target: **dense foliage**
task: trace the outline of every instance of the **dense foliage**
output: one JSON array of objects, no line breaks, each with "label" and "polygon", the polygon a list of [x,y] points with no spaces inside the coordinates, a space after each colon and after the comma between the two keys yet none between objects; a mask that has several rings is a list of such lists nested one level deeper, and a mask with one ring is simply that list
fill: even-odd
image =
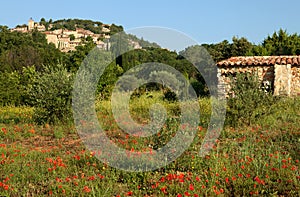
[{"label": "dense foliage", "polygon": [[73,74],[69,73],[64,66],[59,64],[55,66],[46,66],[43,73],[39,73],[34,76],[34,82],[30,90],[30,96],[33,106],[35,106],[34,111],[34,121],[39,124],[44,123],[50,123],[67,122],[68,120],[72,120],[71,104],[72,100],[71,97],[71,93],[73,86]]},{"label": "dense foliage", "polygon": [[23,67],[36,66],[37,70],[41,70],[42,65],[54,65],[61,61],[67,61],[66,54],[62,53],[57,49],[56,49],[54,44],[48,44],[44,34],[37,31],[34,31],[30,33],[11,32],[8,28],[4,26],[0,26],[0,72],[5,72],[22,71]]}]

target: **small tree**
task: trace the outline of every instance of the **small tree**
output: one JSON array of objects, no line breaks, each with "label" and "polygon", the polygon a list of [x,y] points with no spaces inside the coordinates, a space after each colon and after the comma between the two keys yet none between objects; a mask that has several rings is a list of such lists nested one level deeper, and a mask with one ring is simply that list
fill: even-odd
[{"label": "small tree", "polygon": [[48,122],[49,123],[55,123],[64,121],[68,121],[72,119],[71,102],[71,94],[73,83],[73,74],[69,73],[64,66],[60,64],[56,66],[46,66],[44,72],[36,76],[35,83],[31,89],[31,94],[33,103],[35,108],[34,111],[34,121],[40,124]]},{"label": "small tree", "polygon": [[20,84],[20,78],[19,74],[15,71],[16,72],[7,73],[9,72],[0,72],[0,106],[10,105],[14,105],[16,106],[20,105],[21,101]]},{"label": "small tree", "polygon": [[258,76],[254,73],[244,73],[240,74],[237,74],[235,78],[231,77],[231,91],[229,94],[227,114],[227,120],[232,126],[243,125],[243,124],[250,125],[252,121],[266,113],[272,103],[273,99],[272,94],[263,90],[261,83],[258,78]]},{"label": "small tree", "polygon": [[72,34],[68,37],[70,37],[70,41],[76,40],[75,39],[75,38],[74,34]]}]

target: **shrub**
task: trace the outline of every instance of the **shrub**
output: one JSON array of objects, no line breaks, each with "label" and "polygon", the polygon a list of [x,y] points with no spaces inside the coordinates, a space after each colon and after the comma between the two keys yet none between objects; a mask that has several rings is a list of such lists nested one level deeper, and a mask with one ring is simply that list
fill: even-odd
[{"label": "shrub", "polygon": [[9,73],[7,72],[2,72],[4,73],[0,73],[0,102],[2,106],[13,105],[18,105],[21,103],[20,84],[20,78],[18,73],[16,72]]},{"label": "shrub", "polygon": [[253,73],[243,73],[241,74],[237,74],[234,79],[232,76],[230,86],[231,86],[231,90],[229,94],[227,113],[227,123],[232,126],[245,125],[243,124],[250,125],[256,119],[269,112],[267,111],[273,103],[273,97],[271,93],[264,91],[258,78],[257,74]]},{"label": "shrub", "polygon": [[33,117],[34,121],[39,124],[46,123],[56,123],[70,120],[72,115],[71,106],[71,94],[73,82],[73,74],[69,73],[63,65],[60,64],[56,66],[44,66],[44,72],[36,76],[35,82],[31,90],[31,99],[35,107]]},{"label": "shrub", "polygon": [[34,82],[36,73],[37,73],[34,66],[30,66],[32,67],[24,67],[21,72],[14,71],[9,73],[10,72],[6,72],[0,73],[0,105],[3,106],[14,106],[31,105],[32,103],[30,100],[30,89],[31,89]]}]

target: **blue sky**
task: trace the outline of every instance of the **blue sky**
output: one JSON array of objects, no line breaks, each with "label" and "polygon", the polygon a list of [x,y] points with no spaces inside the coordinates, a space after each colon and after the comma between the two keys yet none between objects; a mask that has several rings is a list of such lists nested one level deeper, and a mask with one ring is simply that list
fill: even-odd
[{"label": "blue sky", "polygon": [[193,0],[188,1],[164,0],[120,0],[74,1],[53,0],[43,1],[29,0],[21,1],[8,0],[1,2],[0,24],[11,27],[26,23],[31,16],[37,22],[43,17],[47,19],[77,18],[97,20],[106,23],[114,23],[123,26],[125,30],[132,28],[144,26],[157,26],[175,29],[185,33],[199,43],[214,43],[219,42],[225,39],[230,40],[233,36],[246,37],[250,42],[259,43],[268,35],[281,28],[285,29],[290,33],[300,33],[300,0],[294,0],[283,1],[275,0],[253,0],[249,1],[239,0],[213,0],[209,1]]}]

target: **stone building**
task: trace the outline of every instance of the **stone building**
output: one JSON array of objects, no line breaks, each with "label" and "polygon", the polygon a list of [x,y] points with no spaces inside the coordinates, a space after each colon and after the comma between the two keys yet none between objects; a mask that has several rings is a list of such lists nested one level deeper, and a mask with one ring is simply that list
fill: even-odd
[{"label": "stone building", "polygon": [[226,60],[221,61],[217,63],[218,71],[218,76],[219,88],[224,88],[227,93],[230,89],[229,83],[230,81],[230,76],[234,76],[238,73],[243,73],[247,72],[252,73],[257,73],[259,80],[264,84],[269,84],[273,91],[275,95],[300,96],[300,56],[242,56],[240,57],[232,57]]},{"label": "stone building", "polygon": [[[96,34],[89,30],[88,30],[81,28],[76,28],[75,30],[61,29],[56,29],[52,31],[46,31],[46,27],[44,25],[34,21],[32,18],[30,18],[27,25],[18,26],[10,30],[13,31],[18,31],[23,33],[27,33],[32,31],[36,29],[37,31],[41,32],[46,35],[47,42],[49,43],[53,43],[56,47],[57,48],[63,52],[75,51],[77,46],[84,45],[84,44],[83,40],[90,36],[95,44],[96,44],[98,48],[105,49],[111,48],[109,43],[104,43],[104,42],[100,40],[104,38],[109,39],[110,37],[110,25],[108,24],[103,24],[102,27],[103,32],[100,34]],[[49,25],[50,30],[53,24],[49,24]]]}]

